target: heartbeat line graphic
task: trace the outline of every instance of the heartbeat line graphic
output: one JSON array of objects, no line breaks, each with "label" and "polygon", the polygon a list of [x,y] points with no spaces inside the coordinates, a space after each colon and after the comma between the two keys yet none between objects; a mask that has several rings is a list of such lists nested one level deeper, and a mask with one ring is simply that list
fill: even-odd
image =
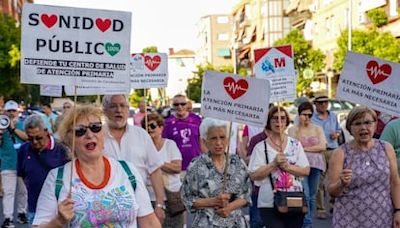
[{"label": "heartbeat line graphic", "polygon": [[160,64],[160,61],[158,61],[149,59],[145,61],[145,64],[151,67],[155,67],[153,66]]},{"label": "heartbeat line graphic", "polygon": [[243,88],[238,85],[235,85],[235,83],[228,83],[228,84],[223,86],[229,91],[233,93],[236,93],[237,90],[244,91],[246,91],[246,88]]},{"label": "heartbeat line graphic", "polygon": [[389,74],[388,74],[384,71],[383,71],[378,67],[369,67],[371,68],[367,69],[368,73],[369,71],[371,75],[375,78],[379,76],[380,75],[387,76],[387,77],[391,75]]}]

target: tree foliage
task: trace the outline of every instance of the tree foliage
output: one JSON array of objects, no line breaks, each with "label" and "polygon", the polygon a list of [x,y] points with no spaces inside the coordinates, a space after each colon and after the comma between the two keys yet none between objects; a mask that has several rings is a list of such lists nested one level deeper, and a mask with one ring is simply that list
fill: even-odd
[{"label": "tree foliage", "polygon": [[[368,54],[380,58],[395,62],[400,62],[400,41],[396,40],[394,36],[389,33],[385,33],[379,32],[375,29],[370,30],[352,30],[352,51],[363,54]],[[338,51],[334,54],[335,58],[334,63],[334,68],[339,71],[342,69],[347,52],[348,48],[348,30],[342,32],[340,36],[337,40],[338,47]]]},{"label": "tree foliage", "polygon": [[387,24],[388,22],[388,17],[385,12],[384,9],[380,8],[376,8],[367,12],[367,15],[370,19],[374,26],[378,27],[378,28],[383,26]]},{"label": "tree foliage", "polygon": [[309,89],[313,79],[306,79],[303,77],[303,73],[306,68],[312,69],[314,73],[321,71],[325,65],[324,61],[325,55],[318,49],[313,49],[310,42],[306,41],[302,33],[299,30],[295,29],[289,33],[282,39],[276,41],[274,46],[278,46],[282,45],[291,44],[293,48],[295,69],[297,70],[298,78],[296,88],[297,92],[302,92]]},{"label": "tree foliage", "polygon": [[216,71],[228,73],[233,73],[233,67],[231,66],[225,66],[217,68],[212,65],[208,63],[209,64],[203,65],[198,65],[197,67],[197,71],[195,77],[188,79],[188,86],[186,90],[186,95],[187,93],[188,98],[198,103],[200,102],[201,98],[201,92],[202,80],[204,75],[207,70],[211,70]]}]

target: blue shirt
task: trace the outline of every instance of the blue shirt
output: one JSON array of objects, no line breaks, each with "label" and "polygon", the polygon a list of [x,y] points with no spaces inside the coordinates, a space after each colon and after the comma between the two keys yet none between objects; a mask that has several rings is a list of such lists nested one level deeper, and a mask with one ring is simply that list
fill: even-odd
[{"label": "blue shirt", "polygon": [[332,149],[339,147],[337,139],[333,140],[332,138],[331,140],[330,134],[333,132],[341,132],[342,130],[336,116],[337,115],[332,112],[328,111],[328,118],[323,120],[324,119],[320,119],[317,112],[314,112],[311,121],[315,124],[322,127],[327,143],[327,148]]},{"label": "blue shirt", "polygon": [[[3,141],[0,147],[1,166],[1,170],[16,170],[17,160],[17,152],[23,142],[23,140],[18,137],[15,133],[13,135],[9,130],[5,130],[3,134]],[[18,129],[23,131],[23,122],[18,120],[15,127]]]},{"label": "blue shirt", "polygon": [[45,125],[45,129],[46,127],[48,131],[51,135],[53,132],[53,127],[55,124],[57,119],[57,115],[56,114],[52,112],[50,115],[50,116],[45,115],[47,114],[42,115],[42,118]]},{"label": "blue shirt", "polygon": [[64,165],[68,160],[67,154],[66,150],[64,146],[56,142],[53,137],[50,137],[50,143],[48,147],[42,151],[38,152],[33,150],[30,141],[22,145],[18,154],[18,162],[17,175],[23,178],[25,182],[27,188],[28,194],[28,211],[32,213],[36,213],[36,206],[39,195],[42,187],[49,171],[54,168]]}]

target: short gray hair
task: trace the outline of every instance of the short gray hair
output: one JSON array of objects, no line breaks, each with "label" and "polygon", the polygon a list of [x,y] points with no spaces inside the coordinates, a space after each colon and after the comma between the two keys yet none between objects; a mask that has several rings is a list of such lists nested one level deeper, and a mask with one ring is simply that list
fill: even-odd
[{"label": "short gray hair", "polygon": [[115,96],[123,96],[125,99],[127,105],[129,105],[129,100],[127,95],[123,94],[115,94],[113,95],[107,95],[103,96],[102,102],[103,110],[106,110],[109,106],[111,102],[112,97]]},{"label": "short gray hair", "polygon": [[30,129],[39,128],[41,130],[45,129],[44,123],[42,117],[40,115],[36,114],[32,114],[25,119],[24,124],[24,128],[26,129]]},{"label": "short gray hair", "polygon": [[226,121],[210,118],[207,118],[203,119],[200,125],[200,137],[205,140],[207,140],[208,133],[211,128],[222,127],[224,127],[226,131],[227,135],[228,133],[228,122]]}]

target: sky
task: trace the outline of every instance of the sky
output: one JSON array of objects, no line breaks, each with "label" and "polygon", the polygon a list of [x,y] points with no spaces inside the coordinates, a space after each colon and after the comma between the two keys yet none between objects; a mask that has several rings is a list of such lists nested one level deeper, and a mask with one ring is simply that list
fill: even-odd
[{"label": "sky", "polygon": [[40,4],[90,8],[116,10],[132,12],[131,52],[136,53],[141,52],[144,47],[153,46],[157,46],[159,52],[168,52],[168,48],[174,48],[175,52],[181,49],[187,49],[196,51],[200,45],[197,39],[197,29],[196,24],[202,16],[213,14],[230,14],[239,0],[110,0],[34,0],[34,2]]}]

